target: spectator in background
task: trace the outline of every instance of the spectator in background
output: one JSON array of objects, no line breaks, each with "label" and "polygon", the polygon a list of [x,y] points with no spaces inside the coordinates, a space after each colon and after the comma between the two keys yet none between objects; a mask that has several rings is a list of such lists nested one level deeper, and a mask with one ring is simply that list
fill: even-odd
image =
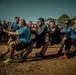
[{"label": "spectator in background", "polygon": [[8,26],[5,20],[2,21],[3,29],[7,29],[8,27]]},{"label": "spectator in background", "polygon": [[49,24],[47,23],[46,25],[48,29],[49,25]]},{"label": "spectator in background", "polygon": [[[2,38],[3,40],[1,41],[6,42],[8,41],[7,37],[7,33],[3,32]],[[5,20],[3,20],[2,23],[2,28],[6,30],[8,29],[8,25],[7,25]]]},{"label": "spectator in background", "polygon": [[8,30],[10,30],[11,21],[10,23],[9,21],[7,22]]},{"label": "spectator in background", "polygon": [[[8,27],[7,30],[10,31],[10,28],[11,22],[8,21],[7,24]],[[9,41],[10,37],[7,33],[7,37]]]},{"label": "spectator in background", "polygon": [[37,26],[38,25],[34,24],[33,23],[32,30],[37,31]]},{"label": "spectator in background", "polygon": [[30,22],[29,20],[28,25],[30,29],[31,31],[33,27],[32,25],[33,25],[32,21],[31,20]]}]

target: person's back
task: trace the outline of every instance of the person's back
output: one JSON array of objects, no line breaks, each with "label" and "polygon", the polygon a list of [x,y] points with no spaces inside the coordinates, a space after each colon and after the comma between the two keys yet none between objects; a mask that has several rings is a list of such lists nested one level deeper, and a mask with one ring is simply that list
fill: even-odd
[{"label": "person's back", "polygon": [[32,21],[28,21],[30,22],[27,24],[29,27],[31,31],[32,29],[32,25],[33,25]]}]

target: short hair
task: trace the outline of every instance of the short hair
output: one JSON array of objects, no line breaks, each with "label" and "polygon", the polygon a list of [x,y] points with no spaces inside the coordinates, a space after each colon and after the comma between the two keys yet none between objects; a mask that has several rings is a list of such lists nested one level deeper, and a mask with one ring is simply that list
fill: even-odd
[{"label": "short hair", "polygon": [[40,21],[44,22],[44,18],[40,18],[37,20],[42,20]]},{"label": "short hair", "polygon": [[19,17],[15,17],[15,19],[19,19]]},{"label": "short hair", "polygon": [[55,25],[55,21],[51,20],[53,21],[48,22],[50,23],[53,22]]}]

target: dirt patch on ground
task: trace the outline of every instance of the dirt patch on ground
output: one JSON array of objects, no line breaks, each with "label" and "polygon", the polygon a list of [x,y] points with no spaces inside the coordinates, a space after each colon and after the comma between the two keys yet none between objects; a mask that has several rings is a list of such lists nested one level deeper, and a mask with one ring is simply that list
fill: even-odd
[{"label": "dirt patch on ground", "polygon": [[[34,53],[38,52],[41,50],[39,49],[33,49],[33,51],[28,57],[27,61],[23,63],[19,63],[17,62],[5,64],[2,62],[0,62],[0,75],[76,75],[76,56],[72,57],[69,59],[60,59],[55,56],[57,55],[55,55],[59,48],[59,45],[54,45],[53,47],[49,48],[48,49],[46,53],[45,59],[44,60],[36,61],[32,61],[35,56]],[[1,52],[5,45],[0,45],[0,52]],[[71,56],[73,56],[72,54]],[[7,56],[6,57],[7,59]]]}]

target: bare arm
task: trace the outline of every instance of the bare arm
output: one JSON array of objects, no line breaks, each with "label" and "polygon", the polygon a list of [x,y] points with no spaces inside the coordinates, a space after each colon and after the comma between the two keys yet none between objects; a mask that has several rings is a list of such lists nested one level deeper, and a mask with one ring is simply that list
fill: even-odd
[{"label": "bare arm", "polygon": [[49,31],[49,34],[53,34],[56,30],[54,27],[50,33]]},{"label": "bare arm", "polygon": [[8,34],[14,36],[18,36],[18,31],[14,32],[11,32],[7,31]]}]

